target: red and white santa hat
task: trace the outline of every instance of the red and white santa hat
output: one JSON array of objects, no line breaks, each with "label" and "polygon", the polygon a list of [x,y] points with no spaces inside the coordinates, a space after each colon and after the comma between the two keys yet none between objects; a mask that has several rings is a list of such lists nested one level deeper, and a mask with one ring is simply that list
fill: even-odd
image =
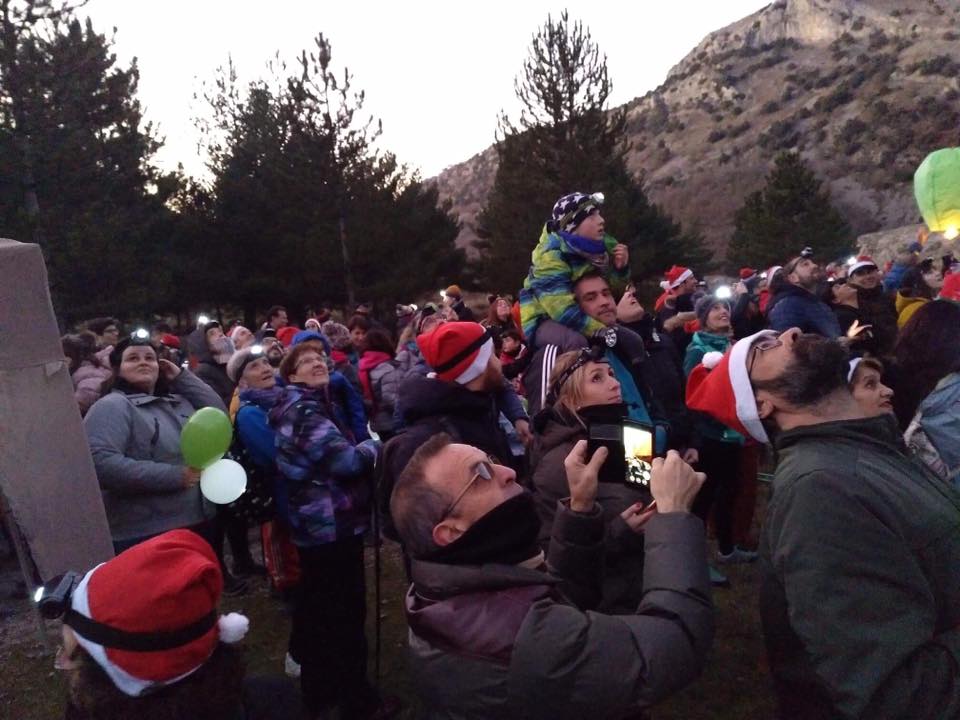
[{"label": "red and white santa hat", "polygon": [[747,362],[749,351],[755,341],[766,336],[776,336],[777,332],[766,330],[738,341],[727,353],[709,352],[705,354],[700,365],[694,368],[687,380],[686,397],[687,405],[690,409],[705,413],[724,425],[744,435],[750,436],[761,443],[768,443],[769,439],[760,419],[752,386],[748,375]]},{"label": "red and white santa hat", "polygon": [[660,283],[660,287],[666,292],[679,286],[688,279],[693,276],[693,272],[688,268],[682,266],[674,265],[664,274],[665,280]]},{"label": "red and white santa hat", "polygon": [[861,255],[856,258],[856,260],[849,268],[848,273],[851,274],[855,273],[860,270],[869,267],[876,269],[879,268],[871,256]]},{"label": "red and white santa hat", "polygon": [[417,337],[417,343],[427,364],[431,368],[438,379],[463,385],[470,383],[484,372],[493,353],[494,345],[491,333],[478,324],[471,322],[448,322],[440,325],[431,332]]},{"label": "red and white santa hat", "polygon": [[739,277],[741,281],[746,281],[751,279],[757,274],[757,270],[749,267],[745,267],[740,269],[739,273]]},{"label": "red and white santa hat", "polygon": [[187,530],[174,530],[138,544],[88,572],[73,591],[64,621],[75,633],[80,645],[108,675],[116,687],[126,695],[136,697],[157,688],[175,683],[196,671],[210,658],[219,641],[230,643],[241,641],[250,626],[247,618],[234,612],[222,618],[217,611],[223,583],[219,562],[209,544],[197,534]]}]

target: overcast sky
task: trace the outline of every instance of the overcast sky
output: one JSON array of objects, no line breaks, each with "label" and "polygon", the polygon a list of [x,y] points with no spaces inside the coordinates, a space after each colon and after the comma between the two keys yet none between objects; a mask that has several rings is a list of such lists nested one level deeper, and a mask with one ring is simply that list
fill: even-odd
[{"label": "overcast sky", "polygon": [[[99,32],[117,28],[115,50],[122,64],[137,56],[141,75],[140,96],[148,120],[156,124],[167,142],[156,158],[160,167],[171,169],[181,162],[190,174],[203,173],[203,158],[197,155],[193,117],[202,109],[192,97],[231,55],[243,80],[257,78],[276,51],[290,61],[322,31],[332,42],[334,66],[350,68],[357,88],[365,90],[368,110],[383,121],[381,145],[427,178],[491,145],[500,109],[516,110],[513,83],[527,54],[531,36],[551,12],[557,15],[565,6],[534,0],[465,2],[280,0],[265,3],[246,0],[91,0],[81,13],[90,15]],[[585,22],[607,59],[614,86],[613,104],[621,104],[660,85],[669,69],[709,33],[767,5],[757,0],[635,0],[631,3],[597,0],[574,7],[570,14]]]}]

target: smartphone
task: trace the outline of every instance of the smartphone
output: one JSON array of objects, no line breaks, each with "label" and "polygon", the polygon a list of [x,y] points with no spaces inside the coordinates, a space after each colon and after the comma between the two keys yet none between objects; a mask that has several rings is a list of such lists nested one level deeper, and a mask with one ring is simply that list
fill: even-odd
[{"label": "smartphone", "polygon": [[608,456],[599,473],[598,481],[623,484],[641,491],[646,505],[652,500],[649,489],[655,439],[654,428],[627,420],[622,420],[616,423],[608,422],[595,422],[588,425],[588,453],[590,458],[598,447],[608,448]]}]

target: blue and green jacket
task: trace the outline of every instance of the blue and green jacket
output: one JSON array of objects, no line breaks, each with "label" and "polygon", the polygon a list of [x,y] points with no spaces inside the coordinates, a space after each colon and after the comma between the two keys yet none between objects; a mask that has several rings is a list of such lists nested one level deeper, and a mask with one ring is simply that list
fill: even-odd
[{"label": "blue and green jacket", "polygon": [[[544,319],[551,319],[588,337],[605,327],[602,323],[586,315],[579,307],[573,295],[573,285],[588,272],[597,269],[587,256],[575,250],[563,233],[550,233],[544,226],[540,239],[532,254],[532,264],[519,296],[523,332],[531,345],[535,345],[535,330]],[[624,292],[629,281],[629,266],[617,271],[610,261],[604,274],[613,292],[618,295]],[[618,241],[608,234],[603,241],[608,256],[612,256],[613,250]]]}]

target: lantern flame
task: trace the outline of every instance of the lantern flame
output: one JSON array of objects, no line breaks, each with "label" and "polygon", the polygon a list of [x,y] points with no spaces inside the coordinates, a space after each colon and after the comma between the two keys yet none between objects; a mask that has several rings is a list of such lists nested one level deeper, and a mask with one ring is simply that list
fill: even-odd
[{"label": "lantern flame", "polygon": [[956,238],[960,233],[960,229],[957,228],[957,226],[950,226],[945,229],[943,234],[946,240],[952,240]]}]

